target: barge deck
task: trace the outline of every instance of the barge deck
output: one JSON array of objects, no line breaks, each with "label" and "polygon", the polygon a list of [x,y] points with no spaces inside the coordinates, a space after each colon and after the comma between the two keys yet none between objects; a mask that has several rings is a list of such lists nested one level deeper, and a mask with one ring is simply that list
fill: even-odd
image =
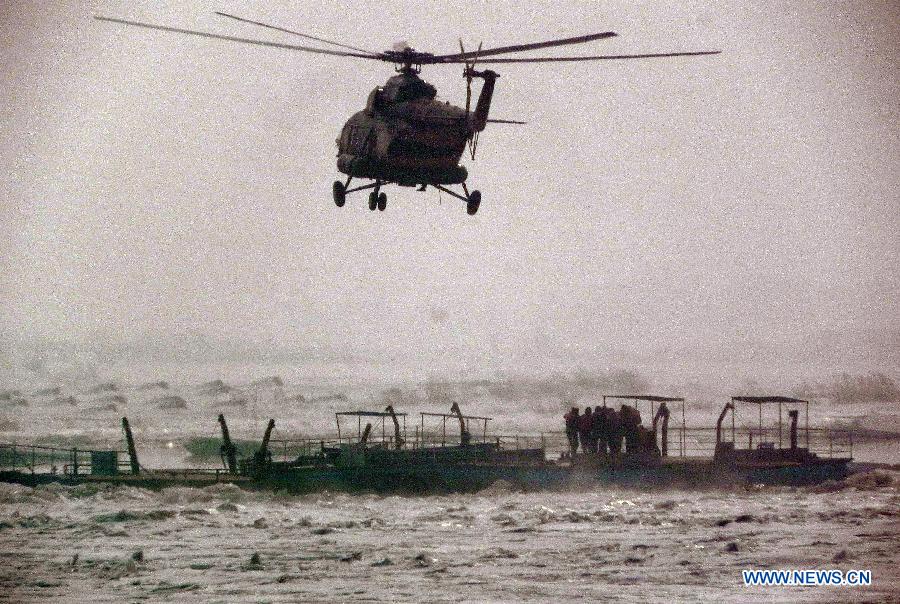
[{"label": "barge deck", "polygon": [[[600,483],[640,486],[674,486],[691,487],[761,483],[809,484],[846,478],[852,455],[852,435],[846,431],[799,427],[799,408],[809,402],[785,397],[735,397],[723,408],[715,429],[686,428],[682,406],[682,425],[668,431],[668,403],[684,400],[646,395],[621,395],[609,397],[650,404],[653,428],[638,427],[644,439],[631,441],[626,433],[624,450],[597,448],[596,442],[589,448],[571,449],[563,432],[507,437],[488,434],[488,417],[464,416],[455,404],[450,414],[424,412],[412,438],[406,435],[406,415],[389,408],[384,411],[352,411],[336,413],[337,438],[289,440],[272,439],[275,422],[270,420],[258,451],[239,459],[224,418],[220,416],[223,468],[147,469],[139,465],[135,443],[126,418],[122,419],[127,450],[83,450],[24,445],[0,445],[0,481],[34,486],[56,482],[67,485],[106,484],[158,489],[176,486],[201,487],[231,483],[245,489],[282,489],[293,492],[311,492],[327,490],[424,493],[478,491],[500,480],[525,489],[580,487]],[[757,426],[737,428],[735,409],[738,404],[759,405]],[[778,404],[778,426],[763,427],[762,406]],[[341,420],[356,419],[356,435],[341,430]],[[372,437],[372,420],[382,426],[380,437]],[[732,418],[730,431],[723,431],[722,424],[729,412]],[[789,427],[784,427],[782,408],[788,407]],[[425,424],[437,420],[437,428],[428,430]],[[446,428],[458,421],[458,433]]]}]

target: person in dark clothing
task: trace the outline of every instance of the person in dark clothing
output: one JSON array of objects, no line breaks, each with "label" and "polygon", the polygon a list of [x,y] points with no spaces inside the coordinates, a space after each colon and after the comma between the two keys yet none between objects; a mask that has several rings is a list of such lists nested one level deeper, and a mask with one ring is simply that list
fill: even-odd
[{"label": "person in dark clothing", "polygon": [[607,457],[607,444],[609,429],[609,423],[608,413],[611,409],[604,407],[596,407],[593,414],[593,418],[592,437],[599,455],[602,457]]},{"label": "person in dark clothing", "polygon": [[593,420],[591,407],[586,407],[584,414],[581,415],[578,421],[578,430],[583,453],[596,453],[596,443],[593,437]]},{"label": "person in dark clothing", "polygon": [[640,449],[641,437],[641,419],[640,414],[637,408],[622,404],[620,411],[620,419],[625,440],[625,449],[628,454],[635,453]]},{"label": "person in dark clothing", "polygon": [[565,425],[565,430],[572,456],[574,456],[578,450],[579,444],[578,422],[580,417],[578,407],[572,407],[570,411],[564,415]]}]

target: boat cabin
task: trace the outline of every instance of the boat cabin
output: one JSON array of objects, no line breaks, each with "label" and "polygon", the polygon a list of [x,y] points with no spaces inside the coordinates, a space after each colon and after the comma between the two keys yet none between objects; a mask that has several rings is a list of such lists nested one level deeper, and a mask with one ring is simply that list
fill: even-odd
[{"label": "boat cabin", "polygon": [[[801,462],[815,456],[810,450],[809,401],[785,396],[734,396],[722,409],[716,425],[716,444],[714,457],[718,460],[748,463]],[[743,418],[749,415],[751,424],[738,429],[736,420],[739,409]],[[731,418],[730,441],[725,439],[722,426],[729,414]],[[738,441],[739,435],[746,446],[741,447]],[[754,418],[756,426],[752,425]]]}]

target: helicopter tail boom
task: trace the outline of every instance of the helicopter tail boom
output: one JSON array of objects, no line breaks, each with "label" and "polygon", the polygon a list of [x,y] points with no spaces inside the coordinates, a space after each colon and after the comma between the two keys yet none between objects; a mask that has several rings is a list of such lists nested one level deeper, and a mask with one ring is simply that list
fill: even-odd
[{"label": "helicopter tail boom", "polygon": [[471,114],[469,127],[472,134],[476,133],[484,130],[488,121],[489,112],[496,80],[500,76],[491,70],[477,71],[469,68],[466,72],[466,78],[472,78],[477,77],[483,79],[484,83],[480,92],[475,111]]}]

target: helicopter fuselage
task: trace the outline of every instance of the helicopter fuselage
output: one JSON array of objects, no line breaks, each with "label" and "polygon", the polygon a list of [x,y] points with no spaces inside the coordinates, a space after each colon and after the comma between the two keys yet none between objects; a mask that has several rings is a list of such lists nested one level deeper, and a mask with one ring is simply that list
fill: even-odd
[{"label": "helicopter fuselage", "polygon": [[467,142],[473,133],[484,130],[496,75],[492,73],[487,77],[474,113],[436,99],[436,89],[413,73],[406,72],[390,78],[387,83],[371,92],[364,110],[356,113],[346,122],[337,141],[338,151],[337,168],[343,173],[353,178],[363,178],[405,186],[464,183],[468,172],[459,163]]}]

